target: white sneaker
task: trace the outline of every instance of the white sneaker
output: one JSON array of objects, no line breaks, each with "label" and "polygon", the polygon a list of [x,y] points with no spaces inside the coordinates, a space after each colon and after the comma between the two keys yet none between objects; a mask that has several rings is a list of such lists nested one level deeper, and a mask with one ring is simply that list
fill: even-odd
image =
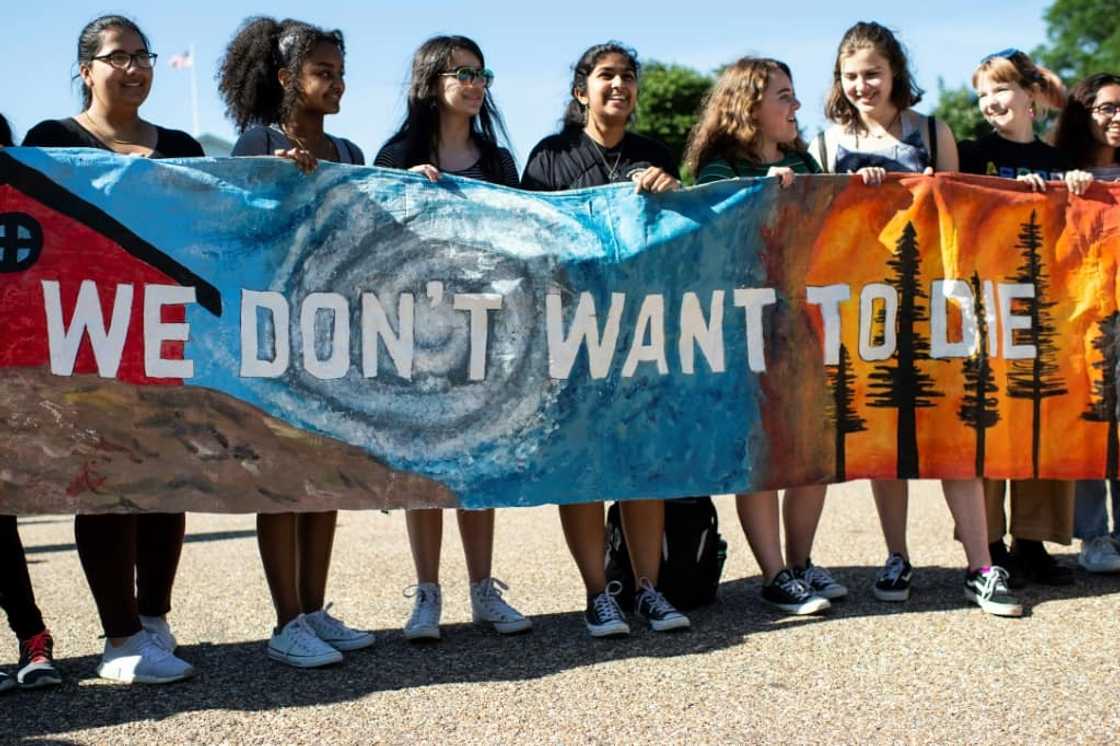
[{"label": "white sneaker", "polygon": [[267,650],[270,659],[298,668],[313,668],[343,661],[342,653],[318,637],[307,621],[305,615],[301,614],[289,622],[278,632],[274,633],[268,643]]},{"label": "white sneaker", "polygon": [[502,591],[510,589],[508,585],[498,579],[491,577],[470,585],[470,594],[473,622],[478,623],[491,623],[496,631],[502,634],[510,634],[522,632],[530,629],[533,623],[509,605],[502,597]]},{"label": "white sneaker", "polygon": [[371,646],[375,641],[375,636],[372,632],[353,629],[328,613],[329,608],[334,604],[328,604],[324,609],[305,615],[305,621],[319,639],[339,651],[353,651]]},{"label": "white sneaker", "polygon": [[1088,572],[1097,573],[1111,573],[1120,572],[1120,553],[1112,539],[1108,536],[1100,536],[1082,543],[1082,547],[1078,557],[1078,564]]},{"label": "white sneaker", "polygon": [[404,629],[406,640],[439,640],[441,636],[439,627],[442,603],[440,586],[435,583],[422,583],[407,587],[404,593],[405,597],[415,597],[413,611]]},{"label": "white sneaker", "polygon": [[128,638],[121,646],[115,647],[106,639],[105,648],[97,672],[101,678],[126,683],[160,684],[178,681],[189,677],[194,674],[194,667],[161,646],[153,636],[144,629]]},{"label": "white sneaker", "polygon": [[169,652],[174,652],[177,647],[177,640],[171,631],[168,623],[164,617],[139,615],[139,619],[143,628],[152,635],[160,646]]}]

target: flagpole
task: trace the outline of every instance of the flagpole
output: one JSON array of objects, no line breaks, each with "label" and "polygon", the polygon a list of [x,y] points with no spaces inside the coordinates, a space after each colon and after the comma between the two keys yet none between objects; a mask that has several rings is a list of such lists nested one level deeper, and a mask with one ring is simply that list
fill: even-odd
[{"label": "flagpole", "polygon": [[200,135],[199,116],[198,101],[198,88],[197,83],[195,46],[192,42],[189,48],[191,96],[193,136],[196,138]]}]

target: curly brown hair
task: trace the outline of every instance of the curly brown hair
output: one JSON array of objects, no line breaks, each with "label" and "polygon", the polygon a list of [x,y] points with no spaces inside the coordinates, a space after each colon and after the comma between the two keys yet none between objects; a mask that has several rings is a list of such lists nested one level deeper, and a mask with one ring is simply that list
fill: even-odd
[{"label": "curly brown hair", "polygon": [[[219,91],[227,107],[226,113],[235,123],[241,133],[253,125],[270,125],[284,123],[298,107],[301,95],[298,83],[303,63],[318,43],[324,42],[336,45],[341,55],[345,56],[343,36],[340,30],[326,30],[297,20],[287,19],[280,21],[267,17],[259,16],[246,19],[229,44],[219,66],[217,77]],[[285,86],[280,83],[278,73],[284,67],[290,72],[290,83]]]},{"label": "curly brown hair", "polygon": [[[755,165],[761,165],[757,145],[760,135],[756,114],[771,78],[777,72],[783,73],[792,80],[790,68],[783,62],[769,58],[744,57],[727,66],[704,100],[698,121],[691,131],[684,157],[684,166],[696,175],[709,162],[721,157],[729,163],[742,158]],[[804,152],[806,145],[798,138],[792,142],[780,144],[779,148],[784,152]]]},{"label": "curly brown hair", "polygon": [[842,81],[842,63],[845,58],[863,49],[872,49],[887,60],[892,76],[891,103],[901,112],[921,102],[924,91],[916,83],[910,71],[906,51],[891,30],[875,22],[858,22],[846,31],[838,47],[833,76],[833,84],[826,99],[825,114],[828,119],[848,129],[865,132],[866,128],[856,108],[845,96]]}]

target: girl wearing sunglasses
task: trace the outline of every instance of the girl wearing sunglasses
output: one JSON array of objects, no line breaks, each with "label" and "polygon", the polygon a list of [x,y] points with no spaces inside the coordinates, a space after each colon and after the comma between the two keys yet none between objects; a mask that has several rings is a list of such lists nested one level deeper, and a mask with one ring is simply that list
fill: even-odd
[{"label": "girl wearing sunglasses", "polygon": [[[640,66],[635,52],[616,41],[593,46],[583,53],[573,68],[571,94],[560,133],[545,138],[533,149],[522,177],[522,188],[540,191],[556,191],[631,181],[639,191],[662,192],[679,188],[677,165],[669,150],[659,142],[627,131],[638,101]],[[602,502],[560,505],[559,512],[565,537],[587,591],[586,625],[592,637],[626,635],[631,631],[615,595],[620,589],[607,587],[603,556],[605,529]],[[634,606],[656,632],[688,627],[691,621],[673,607],[657,589],[665,514],[663,500],[629,500],[621,503],[622,524],[638,590]]]},{"label": "girl wearing sunglasses", "polygon": [[[303,172],[316,168],[319,160],[364,165],[364,155],[351,141],[325,133],[324,117],[338,112],[344,90],[344,44],[341,31],[329,31],[298,21],[258,17],[247,19],[228,46],[219,68],[219,90],[227,106],[227,112],[242,133],[231,152],[235,156],[277,156],[291,159]],[[374,634],[351,628],[327,612],[324,603],[338,511],[257,514],[258,546],[278,620],[266,648],[269,658],[301,669],[341,662],[344,653],[373,645]]]},{"label": "girl wearing sunglasses", "polygon": [[[185,514],[83,514],[75,517],[76,547],[100,617],[106,640],[98,671],[100,677],[126,683],[168,683],[188,677],[195,671],[192,665],[174,655],[177,643],[165,618],[171,609],[171,594],[185,535]],[[155,158],[202,157],[203,149],[189,134],[152,125],[138,114],[152,87],[154,58],[147,37],[131,19],[111,14],[91,21],[80,33],[77,49],[78,77],[82,83],[83,110],[77,117],[41,122],[27,133],[23,146],[94,148],[119,154]]]},{"label": "girl wearing sunglasses", "polygon": [[[502,119],[488,89],[495,75],[486,67],[482,51],[474,41],[462,36],[438,36],[425,41],[413,56],[406,117],[399,130],[382,148],[374,160],[375,166],[412,170],[436,182],[442,172],[512,187],[517,186],[517,169],[509,150],[497,144],[499,135],[508,142]],[[458,525],[469,575],[472,616],[476,623],[489,624],[502,635],[530,630],[531,622],[505,601],[501,592],[509,587],[491,575],[495,512],[491,509],[475,511],[457,510]],[[439,574],[444,512],[440,509],[406,510],[406,524],[418,581],[405,592],[414,598],[414,607],[403,633],[409,641],[439,639],[442,602]]]}]

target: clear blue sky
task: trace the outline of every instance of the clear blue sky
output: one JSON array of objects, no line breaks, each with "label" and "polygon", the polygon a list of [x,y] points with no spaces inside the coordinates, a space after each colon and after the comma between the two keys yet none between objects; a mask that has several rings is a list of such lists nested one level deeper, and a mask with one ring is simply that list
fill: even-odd
[{"label": "clear blue sky", "polygon": [[123,12],[137,20],[161,55],[152,93],[141,114],[154,123],[190,131],[189,72],[168,69],[167,58],[195,44],[202,130],[233,140],[234,133],[215,91],[214,72],[222,50],[243,18],[257,13],[297,18],[340,30],[346,34],[348,87],[340,114],[328,120],[328,130],[356,141],[370,157],[401,120],[409,59],[416,46],[433,33],[461,33],[478,41],[497,76],[494,89],[521,164],[536,141],[555,130],[566,96],[571,64],[586,46],[610,38],[620,39],[637,49],[642,59],[676,62],[707,71],[749,52],[773,56],[790,63],[802,105],[801,124],[812,135],[823,121],[821,111],[837,43],[844,30],[856,20],[877,20],[897,30],[910,51],[919,82],[929,93],[919,110],[934,106],[938,77],[952,87],[966,81],[981,56],[1013,45],[1027,50],[1044,41],[1043,11],[1051,1],[906,0],[829,3],[813,0],[787,3],[678,1],[548,3],[423,0],[408,2],[245,2],[241,0],[194,0],[99,7],[87,0],[11,0],[3,11],[5,74],[0,77],[0,111],[7,115],[18,138],[38,120],[76,114],[80,101],[70,83],[78,33],[83,24],[101,12]]}]

